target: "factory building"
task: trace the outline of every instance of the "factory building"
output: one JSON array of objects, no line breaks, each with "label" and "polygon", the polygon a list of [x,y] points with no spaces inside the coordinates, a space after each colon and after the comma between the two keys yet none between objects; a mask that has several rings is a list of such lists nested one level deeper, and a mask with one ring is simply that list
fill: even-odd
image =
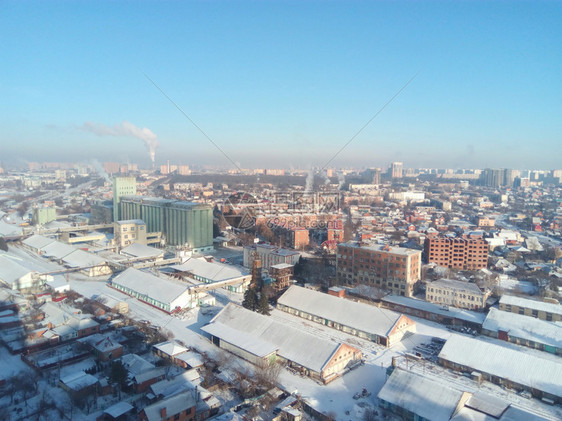
[{"label": "factory building", "polygon": [[212,206],[204,204],[138,196],[128,196],[120,198],[120,214],[122,219],[127,220],[142,219],[146,224],[146,231],[150,233],[161,232],[168,245],[177,246],[186,246],[196,252],[204,252],[213,250]]}]

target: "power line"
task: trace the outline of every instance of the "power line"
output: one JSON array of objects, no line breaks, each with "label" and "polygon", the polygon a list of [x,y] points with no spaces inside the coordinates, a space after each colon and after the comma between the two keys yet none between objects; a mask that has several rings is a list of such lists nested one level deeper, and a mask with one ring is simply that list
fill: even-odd
[{"label": "power line", "polygon": [[322,171],[343,151],[363,130],[384,110],[404,89],[416,78],[419,73],[417,73],[409,79],[381,108],[379,108],[375,114],[354,134],[326,163],[321,169],[320,171]]},{"label": "power line", "polygon": [[223,149],[206,134],[206,132],[201,129],[177,104],[177,103],[170,98],[146,73],[142,72],[146,79],[153,84],[160,93],[183,115],[207,140],[233,164],[238,170],[242,171],[242,169],[237,165],[235,161],[230,158]]}]

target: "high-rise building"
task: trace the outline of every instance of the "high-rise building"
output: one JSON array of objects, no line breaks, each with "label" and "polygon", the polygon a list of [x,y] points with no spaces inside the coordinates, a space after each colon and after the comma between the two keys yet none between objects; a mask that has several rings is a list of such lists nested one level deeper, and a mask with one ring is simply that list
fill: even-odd
[{"label": "high-rise building", "polygon": [[424,246],[425,257],[428,263],[435,263],[443,267],[467,270],[477,270],[487,267],[488,255],[488,243],[482,239],[453,238],[441,237],[434,237],[432,238],[426,238]]},{"label": "high-rise building", "polygon": [[120,168],[120,166],[118,162],[105,162],[103,166],[106,173],[112,175],[110,174],[115,174],[119,172]]},{"label": "high-rise building", "polygon": [[185,246],[198,252],[209,251],[213,249],[213,209],[211,205],[199,203],[177,201],[165,199],[137,196],[122,197],[119,204],[121,217],[125,220],[142,219],[146,224],[147,233],[161,232],[168,245],[177,246]]},{"label": "high-rise building", "polygon": [[[113,216],[114,222],[120,221],[121,217],[120,208],[119,204],[122,196],[136,195],[136,177],[115,177],[113,180]],[[136,219],[134,218],[128,218],[131,219]]]},{"label": "high-rise building", "polygon": [[394,294],[411,297],[414,292],[414,284],[420,279],[421,271],[421,251],[412,249],[386,246],[385,245],[363,246],[356,242],[348,242],[337,245],[336,270],[338,282],[348,284],[364,284],[378,287],[382,289],[389,290]]},{"label": "high-rise building", "polygon": [[391,177],[394,178],[402,178],[403,176],[403,163],[401,162],[393,162],[391,165]]}]

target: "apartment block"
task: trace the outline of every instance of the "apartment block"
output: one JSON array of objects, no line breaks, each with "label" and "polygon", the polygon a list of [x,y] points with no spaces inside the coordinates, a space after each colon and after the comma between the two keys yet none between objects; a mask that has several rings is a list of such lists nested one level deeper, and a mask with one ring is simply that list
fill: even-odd
[{"label": "apartment block", "polygon": [[428,263],[435,263],[443,267],[467,270],[477,270],[487,267],[488,255],[488,244],[485,240],[481,239],[451,238],[441,237],[436,237],[432,238],[426,238],[424,246],[425,257]]},{"label": "apartment block", "polygon": [[462,281],[443,279],[428,283],[426,287],[426,301],[438,304],[473,310],[478,310],[484,308],[487,300],[490,295],[490,290],[482,291],[476,284]]},{"label": "apartment block", "polygon": [[115,222],[114,235],[116,246],[125,247],[131,244],[136,243],[147,245],[147,238],[146,225],[144,221],[138,219],[134,220],[127,220]]},{"label": "apartment block", "polygon": [[421,251],[406,248],[392,247],[385,245],[364,246],[356,242],[348,242],[337,245],[336,271],[338,282],[344,284],[364,284],[376,286],[386,290],[390,290],[393,294],[411,297],[414,292],[414,284],[420,279],[421,267]]}]

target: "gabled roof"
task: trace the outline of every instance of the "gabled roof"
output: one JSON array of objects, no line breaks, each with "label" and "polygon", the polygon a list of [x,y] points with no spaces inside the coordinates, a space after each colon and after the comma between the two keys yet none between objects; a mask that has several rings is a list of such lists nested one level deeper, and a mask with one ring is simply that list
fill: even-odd
[{"label": "gabled roof", "polygon": [[316,372],[321,372],[334,354],[339,350],[342,344],[322,339],[298,329],[275,321],[271,318],[246,309],[230,302],[210,323],[201,329],[255,355],[264,357],[277,350],[278,355]]},{"label": "gabled roof", "polygon": [[191,258],[182,264],[178,265],[173,265],[172,269],[183,272],[190,272],[197,276],[217,282],[249,276],[249,272],[242,268],[222,263],[208,262],[205,259]]},{"label": "gabled roof", "polygon": [[504,331],[513,337],[553,346],[562,349],[562,324],[554,322],[550,322],[528,316],[510,312],[501,311],[495,308],[491,308],[482,327],[493,332]]},{"label": "gabled roof", "polygon": [[174,341],[167,341],[154,345],[154,348],[167,355],[174,356],[181,353],[186,352],[188,349],[180,345]]},{"label": "gabled roof", "polygon": [[181,412],[196,406],[196,392],[191,390],[176,395],[158,402],[143,409],[148,421],[161,421],[161,410],[165,408],[166,410],[166,417],[172,417],[177,414],[180,414]]},{"label": "gabled roof", "polygon": [[454,334],[447,340],[439,355],[439,358],[511,381],[528,387],[546,392],[555,396],[562,397],[562,362],[559,357],[544,352],[532,350],[501,341],[477,339]]},{"label": "gabled roof", "polygon": [[162,250],[152,247],[138,243],[134,243],[126,247],[121,250],[121,254],[138,258],[155,258],[160,256],[164,254],[164,250]]},{"label": "gabled roof", "polygon": [[22,266],[15,261],[3,255],[0,255],[0,281],[5,283],[11,287],[13,283],[17,281],[23,277],[34,272]]},{"label": "gabled roof", "polygon": [[68,244],[63,243],[56,241],[42,248],[43,256],[50,258],[53,258],[59,260],[76,250],[76,248]]},{"label": "gabled roof", "polygon": [[520,307],[529,308],[533,310],[542,311],[549,313],[557,314],[562,315],[562,305],[544,302],[515,296],[507,295],[503,295],[500,299],[500,304],[516,306]]},{"label": "gabled roof", "polygon": [[392,330],[401,316],[401,314],[374,306],[337,297],[309,289],[293,285],[278,299],[278,304],[284,305],[329,320],[334,321],[340,324],[365,332],[383,337],[387,336]]},{"label": "gabled roof", "polygon": [[111,284],[117,284],[166,304],[170,304],[188,289],[187,284],[171,281],[173,280],[164,279],[146,272],[133,268],[128,268],[113,279]]},{"label": "gabled roof", "polygon": [[106,264],[105,260],[92,253],[89,253],[79,249],[76,249],[75,251],[67,255],[62,259],[64,264],[70,267],[91,267],[98,266]]},{"label": "gabled roof", "polygon": [[22,243],[27,246],[36,249],[41,249],[49,244],[53,243],[55,241],[54,239],[43,236],[41,235],[35,234],[30,237],[24,240]]}]

